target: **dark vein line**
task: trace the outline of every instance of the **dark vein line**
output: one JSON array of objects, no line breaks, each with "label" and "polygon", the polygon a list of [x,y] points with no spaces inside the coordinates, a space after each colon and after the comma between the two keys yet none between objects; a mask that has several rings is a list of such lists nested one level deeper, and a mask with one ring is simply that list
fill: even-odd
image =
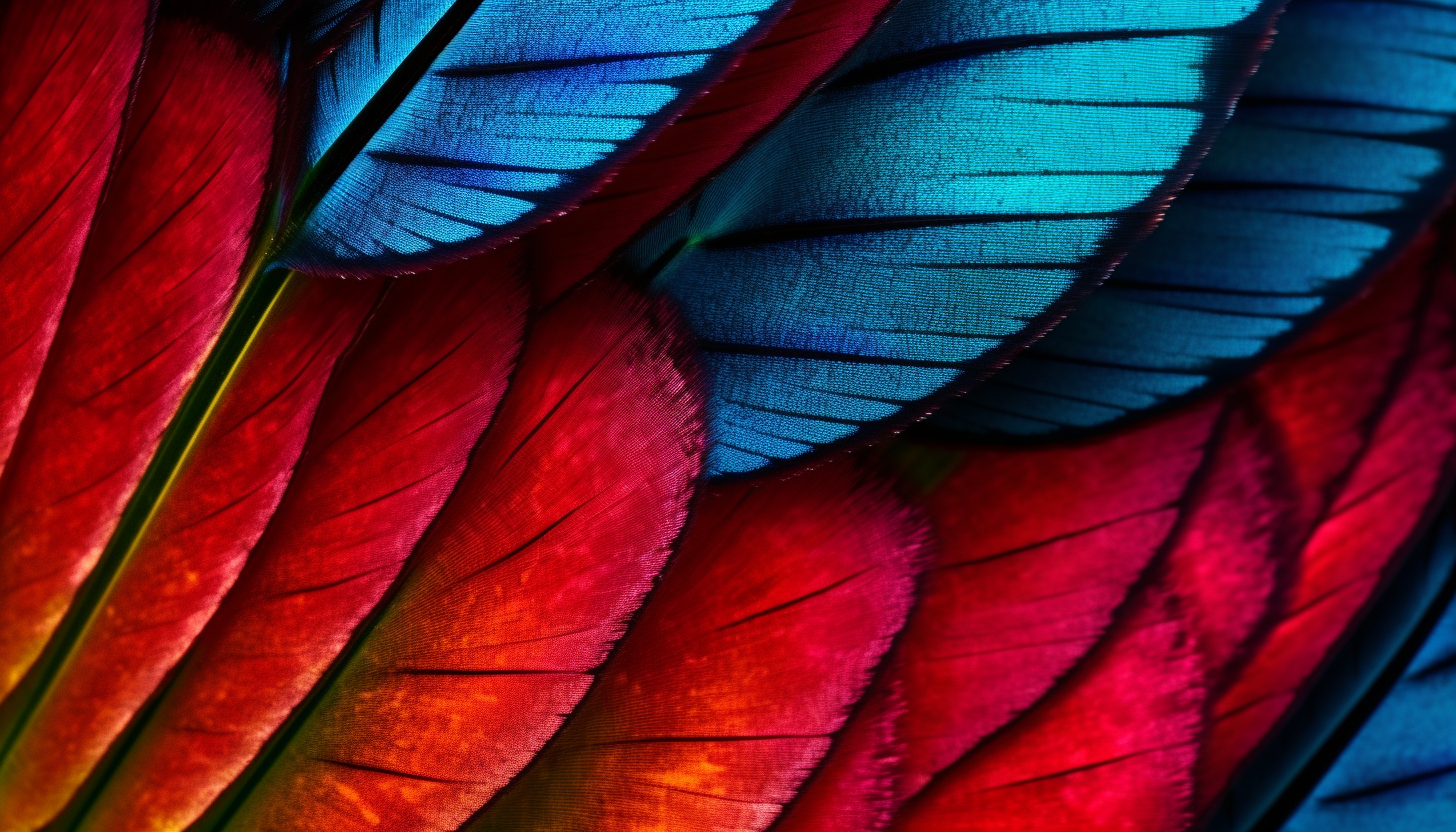
[{"label": "dark vein line", "polygon": [[1119,220],[1136,213],[1155,213],[1158,209],[1147,207],[1128,211],[1024,213],[994,213],[851,217],[784,224],[744,230],[702,240],[696,245],[706,250],[721,250],[827,237],[958,226],[1084,220]]},{"label": "dark vein line", "polygon": [[452,79],[469,79],[495,77],[504,75],[551,71],[628,62],[680,57],[688,57],[717,54],[716,48],[691,50],[553,59],[513,62],[463,65],[434,71],[435,76]]},{"label": "dark vein line", "polygon": [[420,781],[448,784],[477,784],[482,781],[444,778],[393,769],[326,758],[313,757],[309,759],[319,762],[358,771],[386,775]]},{"label": "dark vein line", "polygon": [[1348,802],[1379,795],[1456,773],[1456,762],[1447,765],[1415,774],[1389,780],[1363,787],[1342,792],[1319,799],[1323,803],[1335,803]]},{"label": "dark vein line", "polygon": [[947,62],[1030,48],[1103,42],[1151,39],[1174,36],[1218,34],[1225,30],[1221,28],[1184,28],[1180,29],[1117,29],[1098,31],[1052,32],[1000,36],[935,46],[897,55],[867,64],[849,71],[832,81],[826,89],[835,90],[887,80],[895,76]]},{"label": "dark vein line", "polygon": [[719,735],[697,736],[664,736],[631,738],[590,743],[587,747],[609,747],[622,745],[649,744],[736,742],[778,741],[800,739],[814,739],[823,738],[824,734],[775,734],[771,735]]},{"label": "dark vein line", "polygon": [[716,628],[717,631],[727,630],[776,613],[781,612],[827,594],[842,586],[846,585],[870,571],[872,567],[867,567],[852,574],[818,589],[809,592],[799,597],[756,612]]},{"label": "dark vein line", "polygon": [[290,224],[299,222],[309,215],[332,187],[353,159],[357,157],[408,96],[436,59],[455,38],[482,4],[484,0],[456,0],[441,16],[324,152],[300,182]]},{"label": "dark vein line", "polygon": [[1136,519],[1176,509],[1176,502],[1169,502],[1149,508],[1136,511],[1088,526],[1053,536],[1015,548],[972,559],[935,566],[937,570],[956,569],[1002,559],[1087,535]]}]

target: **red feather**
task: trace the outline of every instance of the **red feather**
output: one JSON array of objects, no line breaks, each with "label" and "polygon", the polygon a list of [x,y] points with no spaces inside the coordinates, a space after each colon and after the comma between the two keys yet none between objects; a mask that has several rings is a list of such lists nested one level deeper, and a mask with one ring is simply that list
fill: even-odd
[{"label": "red feather", "polygon": [[[252,552],[237,584],[209,625],[146,727],[89,813],[86,828],[151,830],[163,822],[182,825],[196,817],[256,753],[260,746],[308,691],[386,589],[459,478],[470,451],[497,407],[518,351],[524,320],[524,293],[519,284],[481,279],[475,268],[459,268],[390,284],[357,342],[332,377],[290,483],[285,468],[268,487],[289,489],[254,549],[259,528],[242,535],[233,523],[208,529],[197,550]],[[195,470],[223,473],[233,469],[225,457],[199,457]],[[377,293],[360,284],[326,281],[367,300]],[[332,320],[338,313],[322,309],[316,320]],[[196,528],[179,512],[183,530]],[[233,577],[242,560],[229,560]]]},{"label": "red feather", "polygon": [[897,727],[905,712],[904,699],[895,683],[885,682],[876,685],[867,694],[836,739],[824,761],[772,827],[770,832],[840,832],[847,830],[874,832],[885,828],[892,816],[896,770],[904,747],[898,738]]},{"label": "red feather", "polygon": [[[585,692],[592,673],[637,607],[678,534],[701,462],[701,405],[681,364],[684,353],[675,325],[637,297],[604,282],[574,292],[534,320],[509,390],[456,489],[383,602],[233,790],[224,794],[209,817],[237,830],[291,826],[339,830],[436,828],[457,826],[528,762]],[[301,691],[314,685],[349,631],[322,609],[333,605],[368,610],[370,588],[388,581],[355,562],[333,588],[314,583],[324,576],[293,566],[263,581],[279,602],[227,651],[210,656],[205,664],[244,681]],[[177,708],[174,731],[247,731],[261,740],[291,703],[284,701],[259,720],[249,710],[239,726],[225,707],[206,712],[217,724],[195,721],[192,709]],[[329,606],[304,595],[278,592],[336,590]],[[283,642],[281,654],[260,646]]]},{"label": "red feather", "polygon": [[894,667],[909,706],[901,725],[905,751],[898,787],[901,797],[909,797],[980,742],[1042,697],[1102,636],[1130,588],[1168,539],[1179,513],[1179,504],[1200,462],[1217,411],[1204,407],[1139,431],[1109,439],[1034,449],[979,449],[968,452],[925,501],[941,543],[926,578],[922,602],[910,621]]},{"label": "red feather", "polygon": [[[1138,829],[1179,827],[1194,786],[1201,811],[1302,690],[1437,501],[1456,442],[1456,353],[1449,310],[1456,304],[1456,281],[1447,280],[1430,296],[1429,242],[1384,275],[1375,289],[1244,384],[1206,403],[1103,437],[1058,447],[970,451],[926,499],[944,545],[895,666],[910,703],[904,722],[902,792],[909,800],[894,828],[993,828],[1042,811],[1071,812],[1046,820],[1089,829],[1126,821]],[[1069,749],[1106,747],[1083,733],[1088,697],[1103,697],[1112,709],[1124,694],[1086,682],[1088,670],[1115,648],[1117,628],[1086,654],[1107,614],[1119,605],[1145,616],[1150,604],[1181,633],[1162,647],[1164,662],[1129,671],[1151,689],[1166,689],[1170,677],[1195,697],[1210,691],[1206,724],[1191,736],[1182,710],[1149,706],[1150,735],[1178,738],[1165,749],[1136,754],[1159,765],[1098,764],[1096,777],[1054,775],[1055,795],[1006,785],[1005,778],[1040,758],[1085,759]],[[1069,638],[1031,638],[1076,596],[1046,591],[1049,580],[1078,567],[1091,570],[1068,585],[1087,594],[1100,586],[1104,594]],[[1013,574],[1012,565],[1045,547],[1021,548],[996,536],[1017,533],[1064,548],[1040,567]],[[978,580],[954,586],[944,567],[968,551],[990,553],[969,559]],[[1095,535],[1130,547],[1119,567]],[[1020,647],[1021,663],[993,664],[1005,646]],[[1135,583],[1128,577],[1150,562],[1149,579]],[[971,752],[945,768],[956,748]],[[957,663],[983,662],[957,676]],[[1135,745],[1141,728],[1121,729]]]},{"label": "red feather", "polygon": [[897,832],[1049,829],[1154,831],[1183,829],[1186,820],[1203,705],[1202,668],[1173,598],[1156,584],[1140,594],[1087,659],[1031,711],[940,776],[903,808],[891,828]]},{"label": "red feather", "polygon": [[344,350],[376,293],[366,284],[295,283],[280,300],[280,314],[266,322],[255,343],[260,352],[244,361],[208,426],[196,440],[191,464],[182,469],[155,515],[94,607],[47,688],[36,693],[21,687],[38,705],[5,763],[4,822],[48,820],[189,645],[235,577],[252,542],[263,529],[302,447],[308,426],[335,358]]},{"label": "red feather", "polygon": [[1300,547],[1288,560],[1289,583],[1277,602],[1268,632],[1247,663],[1213,702],[1207,752],[1198,772],[1202,804],[1212,801],[1241,762],[1289,708],[1422,528],[1448,477],[1456,441],[1456,339],[1451,310],[1456,307],[1456,272],[1431,268],[1432,239],[1426,240],[1383,276],[1371,296],[1334,318],[1310,340],[1261,373],[1253,381],[1279,425],[1279,435],[1302,485],[1299,518],[1306,521]]},{"label": "red feather", "polygon": [[[128,556],[143,577],[141,584],[112,586],[103,607],[75,611],[81,633],[53,635],[81,583],[96,564],[203,357],[221,327],[248,246],[248,231],[260,200],[271,141],[272,81],[270,72],[231,42],[190,24],[163,21],[156,31],[105,200],[91,229],[73,289],[14,451],[0,482],[0,599],[0,661],[5,669],[3,692],[12,692],[51,639],[51,665],[64,661],[64,674],[53,682],[51,666],[35,666],[33,675],[6,706],[0,792],[7,795],[0,818],[46,819],[64,801],[205,619],[191,610],[163,612],[159,622],[145,602],[164,604],[182,587],[158,578],[144,554]],[[198,585],[193,591],[221,595],[222,587]],[[127,600],[128,591],[138,592],[144,601]]]},{"label": "red feather", "polygon": [[[77,268],[116,145],[133,73],[142,49],[149,1],[133,0],[99,3],[91,0],[6,3],[0,27],[0,206],[0,318],[0,468],[12,450],[18,429],[38,379]],[[0,667],[0,690],[8,690],[17,682],[15,666],[8,659]]]},{"label": "red feather", "polygon": [[667,828],[730,832],[764,829],[825,752],[907,612],[921,536],[916,516],[887,492],[846,467],[828,467],[785,482],[726,488],[703,499],[688,529],[679,554],[616,655],[603,667],[591,692],[530,768],[464,830],[625,830]]},{"label": "red feather", "polygon": [[1245,394],[1238,392],[1222,399],[1222,416],[1207,445],[1202,474],[1190,488],[1167,554],[1164,580],[1181,604],[1189,631],[1202,662],[1206,684],[1212,688],[1223,683],[1233,665],[1243,657],[1250,640],[1262,625],[1281,579],[1281,563],[1296,542],[1296,521],[1290,509],[1299,497],[1266,419]]}]

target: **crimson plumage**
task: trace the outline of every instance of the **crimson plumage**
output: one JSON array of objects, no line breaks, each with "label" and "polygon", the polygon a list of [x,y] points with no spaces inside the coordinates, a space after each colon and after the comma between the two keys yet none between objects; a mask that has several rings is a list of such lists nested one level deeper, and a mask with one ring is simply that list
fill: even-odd
[{"label": "crimson plumage", "polygon": [[[1444,217],[1356,296],[1225,385],[1092,432],[1000,444],[902,426],[1017,357],[1021,325],[1075,314],[1088,277],[1137,242],[1220,126],[1280,3],[1125,4],[850,0],[692,1],[715,8],[676,30],[686,0],[626,27],[643,9],[559,0],[553,31],[515,31],[540,12],[461,1],[412,11],[400,2],[65,2],[7,5],[0,33],[0,619],[0,832],[287,829],[870,832],[954,829],[1189,829],[1209,818],[1248,763],[1308,694],[1442,505],[1456,451],[1456,269]],[[792,316],[760,316],[746,299],[707,309],[618,262],[627,245],[671,238],[701,248],[727,271],[792,261],[820,271],[765,270]],[[770,398],[728,402],[768,414],[748,456],[783,443],[774,469],[714,479],[711,456],[743,438],[724,429],[723,353],[829,368],[768,379]],[[897,282],[855,323],[817,307],[820,272],[849,284],[888,268],[992,275],[915,301],[937,321],[901,321]],[[903,177],[859,205],[853,188],[794,203],[824,160],[804,157],[839,133],[799,134],[799,112],[832,113],[846,146]],[[934,356],[936,341],[987,341],[976,370],[930,398],[872,375],[966,370]],[[1121,129],[1146,115],[1147,147],[1129,132],[1117,149],[1051,126],[1063,106]],[[1070,57],[1098,83],[1087,100],[1052,95],[1065,78],[1032,70]],[[859,447],[793,435],[810,417],[870,433]],[[713,314],[764,338],[727,347],[692,334]],[[892,112],[865,105],[894,82],[927,86]],[[350,279],[278,267],[305,248],[314,266],[336,256]],[[1099,208],[1039,178],[1102,182]],[[610,39],[625,31],[684,41],[668,52]],[[900,146],[866,147],[885,123],[910,125]],[[1177,56],[1156,79],[1135,84],[1146,55]],[[881,356],[872,335],[927,350],[923,356]],[[977,84],[936,86],[949,65],[976,73]],[[967,144],[939,154],[933,143],[967,125]],[[777,350],[780,324],[808,346]],[[1138,170],[1096,169],[1114,151]],[[933,178],[964,157],[953,187]],[[386,216],[388,240],[359,238]],[[808,414],[815,395],[843,410]]]}]

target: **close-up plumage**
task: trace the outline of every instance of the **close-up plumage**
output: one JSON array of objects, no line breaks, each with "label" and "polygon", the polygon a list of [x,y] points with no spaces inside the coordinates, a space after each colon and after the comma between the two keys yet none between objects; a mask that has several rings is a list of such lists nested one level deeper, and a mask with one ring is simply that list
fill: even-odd
[{"label": "close-up plumage", "polygon": [[1456,505],[1456,0],[7,0],[0,10],[0,832],[1111,832],[1395,832],[1456,827]]}]

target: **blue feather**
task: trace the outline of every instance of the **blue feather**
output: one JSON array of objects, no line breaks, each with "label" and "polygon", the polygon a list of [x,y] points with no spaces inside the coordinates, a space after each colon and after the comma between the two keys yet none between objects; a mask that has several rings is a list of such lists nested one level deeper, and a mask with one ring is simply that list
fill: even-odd
[{"label": "blue feather", "polygon": [[311,115],[302,141],[301,176],[276,250],[278,264],[305,271],[346,273],[417,268],[485,248],[565,208],[599,184],[615,164],[680,110],[692,92],[725,70],[732,58],[757,36],[788,0],[651,0],[635,3],[605,3],[594,0],[382,0],[370,6],[365,20],[354,20],[357,2],[332,0],[310,4],[300,19],[303,41],[338,38],[311,76]]},{"label": "blue feather", "polygon": [[905,0],[829,81],[686,206],[650,232],[630,254],[630,267],[677,300],[700,342],[711,383],[712,474],[741,474],[851,438],[867,424],[901,417],[905,408],[994,365],[1048,325],[1067,296],[1096,281],[1152,221],[1226,116],[1279,3],[1272,0],[1056,0]]},{"label": "blue feather", "polygon": [[1456,176],[1456,3],[1446,0],[1293,0],[1279,23],[1280,33],[1223,134],[1162,225],[1061,325],[981,387],[936,414],[935,425],[957,431],[1030,435],[1101,426],[1235,378],[1352,293],[1402,249],[1435,211]]}]

